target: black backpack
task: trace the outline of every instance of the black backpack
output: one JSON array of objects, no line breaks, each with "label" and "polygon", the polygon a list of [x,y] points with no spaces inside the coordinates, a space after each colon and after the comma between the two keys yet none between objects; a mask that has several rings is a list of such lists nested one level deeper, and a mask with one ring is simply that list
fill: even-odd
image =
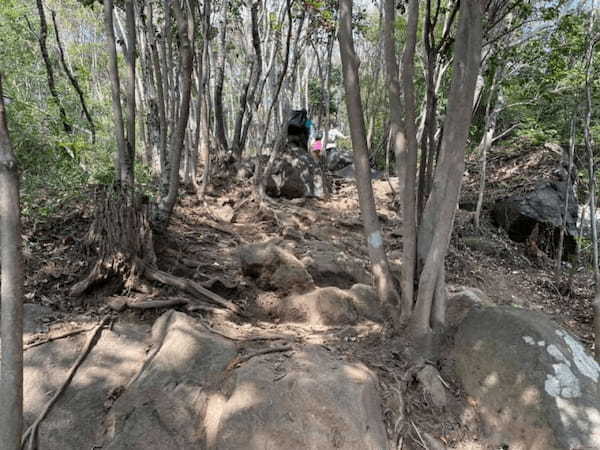
[{"label": "black backpack", "polygon": [[294,110],[290,112],[290,117],[288,120],[288,134],[295,134],[304,132],[306,122],[308,117],[306,110]]}]

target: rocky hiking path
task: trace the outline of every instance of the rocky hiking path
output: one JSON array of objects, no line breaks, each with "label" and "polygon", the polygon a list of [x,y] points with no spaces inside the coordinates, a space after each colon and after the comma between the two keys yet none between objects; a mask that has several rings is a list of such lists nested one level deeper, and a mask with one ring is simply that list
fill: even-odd
[{"label": "rocky hiking path", "polygon": [[[30,268],[27,343],[41,343],[25,351],[26,426],[32,425],[72,371],[73,377],[37,427],[38,448],[183,449],[189,448],[242,449],[283,448],[334,449],[498,448],[498,433],[492,436],[485,427],[495,418],[486,416],[486,408],[463,390],[452,352],[454,340],[451,334],[441,343],[443,357],[433,383],[444,388],[434,393],[422,390],[401,336],[391,336],[372,289],[355,188],[350,180],[338,181],[330,199],[273,200],[261,211],[251,199],[249,185],[239,184],[227,191],[216,189],[203,206],[196,205],[192,196],[183,198],[165,235],[155,236],[158,268],[195,284],[176,287],[155,283],[143,292],[117,296],[103,294],[102,286],[80,300],[64,296],[69,286],[83,274],[78,242],[84,237],[88,221],[83,209],[41,224],[28,237],[27,256]],[[517,305],[552,313],[563,309],[537,280],[544,268],[533,268],[518,256],[522,251],[491,228],[477,235],[470,229],[468,212],[460,212],[448,262],[451,297],[449,316],[452,331],[475,305],[490,304]],[[398,218],[393,203],[393,192],[387,180],[375,180],[374,188],[392,269],[397,274],[401,266]],[[570,312],[560,322],[585,339],[590,326]],[[92,330],[105,316],[107,325],[91,338]],[[536,292],[530,294],[527,283],[532,283]]]}]

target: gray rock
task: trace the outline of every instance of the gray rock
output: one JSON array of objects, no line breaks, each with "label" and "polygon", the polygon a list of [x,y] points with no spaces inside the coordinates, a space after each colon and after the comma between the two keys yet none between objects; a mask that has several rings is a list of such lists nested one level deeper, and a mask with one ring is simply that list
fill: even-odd
[{"label": "gray rock", "polygon": [[232,343],[211,333],[183,313],[171,312],[159,318],[154,328],[156,352],[150,355],[141,374],[129,386],[113,407],[107,419],[109,443],[102,448],[113,450],[174,450],[200,448],[213,450],[316,449],[378,450],[387,448],[387,440],[380,405],[376,377],[364,364],[341,362],[320,346],[306,346],[300,350],[258,355],[238,364],[237,350]]},{"label": "gray rock", "polygon": [[353,164],[353,160],[352,153],[347,150],[336,148],[327,149],[326,156],[327,169],[332,172],[340,170],[348,166]]},{"label": "gray rock", "polygon": [[182,313],[171,311],[158,318],[153,328],[153,350],[148,357],[142,371],[130,383],[114,405],[106,420],[109,444],[102,448],[113,450],[156,450],[206,448],[207,431],[212,417],[203,418],[202,413],[214,402],[219,402],[221,396],[217,391],[227,364],[236,356],[236,347],[230,342],[209,332],[193,319]]},{"label": "gray rock", "polygon": [[315,242],[309,251],[301,260],[318,286],[334,286],[345,289],[349,288],[356,283],[370,283],[371,277],[360,259],[352,257],[333,245],[325,242]]},{"label": "gray rock", "polygon": [[468,395],[477,402],[490,439],[499,445],[506,444],[512,449],[551,450],[555,449],[600,448],[600,367],[573,336],[551,321],[544,314],[511,307],[472,309],[459,327],[455,339],[456,368]]},{"label": "gray rock", "polygon": [[306,151],[291,147],[286,147],[276,160],[269,178],[266,185],[266,191],[269,196],[291,199],[303,197],[313,197],[322,198],[324,194],[324,187],[320,167]]},{"label": "gray rock", "polygon": [[[553,257],[558,243],[558,233],[562,225],[565,196],[565,181],[551,181],[539,184],[533,191],[516,194],[498,201],[494,204],[493,218],[496,223],[507,231],[511,239],[517,242],[523,242],[529,238],[537,225],[539,234],[537,241],[540,248]],[[575,252],[576,246],[578,208],[577,201],[572,188],[567,189],[569,197],[569,205],[566,220],[565,247],[564,256],[567,257]]]},{"label": "gray rock", "polygon": [[303,263],[296,258],[292,253],[278,246],[271,241],[261,243],[248,245],[240,247],[238,251],[238,255],[240,259],[242,271],[244,275],[254,278],[259,286],[268,289],[287,291],[305,291],[314,285],[313,279],[306,269]]},{"label": "gray rock", "polygon": [[[149,327],[144,325],[117,322],[111,330],[105,329],[76,373],[70,384],[50,411],[39,427],[39,449],[87,449],[102,446],[104,438],[103,418],[107,410],[129,380],[142,367],[146,354]],[[30,426],[39,415],[53,394],[64,381],[70,368],[80,354],[89,333],[83,333],[74,336],[40,345],[24,352],[24,418],[26,427]],[[93,323],[85,322],[77,325],[83,328],[93,327]]]},{"label": "gray rock", "polygon": [[255,357],[235,371],[235,386],[226,393],[226,400],[218,411],[209,409],[207,414],[215,414],[218,427],[206,448],[218,450],[251,450],[274,449],[305,450],[384,450],[388,448],[386,434],[382,419],[376,376],[361,363],[349,363],[338,360],[323,348],[316,346],[307,346],[302,351],[294,352],[286,357],[280,354]]}]

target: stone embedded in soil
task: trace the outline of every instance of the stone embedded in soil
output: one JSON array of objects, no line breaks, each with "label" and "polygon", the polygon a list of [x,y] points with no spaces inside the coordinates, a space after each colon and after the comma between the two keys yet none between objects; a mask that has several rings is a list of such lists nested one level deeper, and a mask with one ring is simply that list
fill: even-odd
[{"label": "stone embedded in soil", "polygon": [[318,286],[335,286],[344,289],[350,288],[354,283],[369,283],[371,279],[369,272],[364,268],[364,262],[359,259],[348,255],[342,250],[328,243],[316,241],[311,247],[307,255],[302,258],[302,261]]},{"label": "stone embedded in soil", "polygon": [[265,289],[287,291],[305,291],[314,285],[313,279],[306,269],[303,263],[299,260],[290,252],[278,246],[271,241],[261,243],[246,245],[239,248],[238,253],[243,274],[255,279],[258,286]]},{"label": "stone embedded in soil", "polygon": [[497,444],[506,444],[512,449],[543,450],[585,448],[600,449],[600,367],[575,338],[541,313],[510,307],[472,309],[459,326],[455,339],[454,355],[457,371],[468,395],[477,402],[490,439]]},{"label": "stone embedded in soil", "polygon": [[320,346],[306,346],[291,352],[257,355],[236,366],[238,351],[231,342],[211,333],[184,313],[170,312],[160,317],[154,328],[156,352],[148,361],[140,375],[125,391],[114,405],[107,420],[110,442],[102,448],[113,450],[163,450],[197,448],[226,450],[293,449],[340,449],[355,450],[387,448],[387,438],[382,416],[376,376],[363,364],[340,361]]},{"label": "stone embedded in soil", "polygon": [[286,322],[304,323],[315,325],[335,326],[355,324],[364,319],[375,321],[382,321],[381,308],[376,293],[370,286],[358,284],[346,291],[335,287],[316,288],[308,293],[290,295],[282,299],[273,295],[261,295],[257,301],[257,307],[271,318]]}]

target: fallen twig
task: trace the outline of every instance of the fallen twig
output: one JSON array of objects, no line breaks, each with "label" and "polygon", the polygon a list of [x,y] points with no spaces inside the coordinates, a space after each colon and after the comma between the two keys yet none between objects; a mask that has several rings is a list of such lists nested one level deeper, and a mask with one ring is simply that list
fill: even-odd
[{"label": "fallen twig", "polygon": [[282,346],[284,347],[267,348],[247,355],[241,356],[236,357],[230,362],[225,370],[228,371],[240,366],[242,364],[255,357],[267,354],[282,352],[292,351],[294,349],[290,346]]},{"label": "fallen twig", "polygon": [[25,351],[30,349],[50,342],[68,337],[75,335],[92,330],[93,328],[84,328],[71,330],[67,332],[53,336],[49,336],[45,338],[38,341],[34,341],[29,343],[24,346],[23,350]]},{"label": "fallen twig", "polygon": [[25,432],[22,439],[22,447],[24,447],[29,438],[28,450],[35,450],[37,447],[37,434],[39,425],[44,419],[54,404],[70,383],[77,370],[93,346],[94,340],[104,326],[111,317],[107,314],[97,326],[92,329],[81,353],[68,372],[66,379],[46,405],[40,415],[30,427]]},{"label": "fallen twig", "polygon": [[203,296],[215,304],[231,311],[242,317],[247,317],[240,309],[238,306],[215,293],[205,288],[201,284],[191,280],[177,277],[166,272],[146,266],[144,266],[144,274],[148,279],[172,286],[192,294],[192,296]]}]

